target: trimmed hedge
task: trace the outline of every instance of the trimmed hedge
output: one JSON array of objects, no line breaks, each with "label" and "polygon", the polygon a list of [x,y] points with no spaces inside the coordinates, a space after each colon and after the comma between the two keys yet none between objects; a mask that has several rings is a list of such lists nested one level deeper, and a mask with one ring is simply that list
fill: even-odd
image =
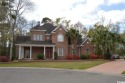
[{"label": "trimmed hedge", "polygon": [[81,60],[85,59],[89,59],[89,55],[87,54],[82,54],[81,56],[80,54],[80,59],[83,59]]}]

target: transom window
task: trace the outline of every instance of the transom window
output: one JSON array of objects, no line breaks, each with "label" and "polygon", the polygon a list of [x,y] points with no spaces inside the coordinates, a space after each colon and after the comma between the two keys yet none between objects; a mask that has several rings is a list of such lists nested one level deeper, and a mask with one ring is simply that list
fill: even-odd
[{"label": "transom window", "polygon": [[58,48],[58,56],[63,56],[64,52],[64,49],[62,48]]},{"label": "transom window", "polygon": [[42,35],[38,35],[34,34],[33,39],[33,40],[38,41],[42,41],[43,39]]},{"label": "transom window", "polygon": [[61,34],[60,33],[57,37],[57,41],[60,42],[64,42],[64,36]]}]

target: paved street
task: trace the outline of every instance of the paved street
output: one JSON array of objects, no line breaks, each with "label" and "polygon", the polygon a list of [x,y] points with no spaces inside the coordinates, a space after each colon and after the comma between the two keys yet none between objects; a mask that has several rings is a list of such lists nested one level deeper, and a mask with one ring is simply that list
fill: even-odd
[{"label": "paved street", "polygon": [[52,69],[36,68],[0,68],[0,83],[117,83],[117,81],[124,81],[125,83],[125,76],[119,75],[110,75],[106,74],[92,73],[83,71],[71,70],[56,69]]}]

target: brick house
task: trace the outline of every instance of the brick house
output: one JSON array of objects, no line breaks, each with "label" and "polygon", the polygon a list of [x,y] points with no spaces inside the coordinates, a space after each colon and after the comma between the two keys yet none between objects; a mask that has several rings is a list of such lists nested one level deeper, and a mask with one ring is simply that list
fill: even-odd
[{"label": "brick house", "polygon": [[[40,53],[44,54],[44,59],[54,59],[54,52],[57,52],[58,56],[58,59],[66,59],[66,56],[72,52],[71,45],[69,44],[69,40],[66,35],[67,29],[61,25],[56,27],[49,23],[45,23],[44,25],[40,26],[39,24],[34,27],[30,29],[30,36],[17,36],[16,41],[16,55],[18,58],[19,59],[37,59],[37,54],[42,54]],[[86,38],[84,39],[80,42],[79,43],[77,46],[77,53],[78,55],[83,54],[90,53],[94,53],[94,48],[92,44],[90,43],[89,38]]]}]

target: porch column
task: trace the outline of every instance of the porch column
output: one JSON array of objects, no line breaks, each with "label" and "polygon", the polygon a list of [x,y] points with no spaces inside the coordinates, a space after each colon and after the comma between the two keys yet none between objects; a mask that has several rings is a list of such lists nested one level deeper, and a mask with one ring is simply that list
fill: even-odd
[{"label": "porch column", "polygon": [[44,46],[44,60],[45,58],[46,53],[45,52],[46,52],[45,49],[47,47]]},{"label": "porch column", "polygon": [[80,47],[80,45],[78,48],[79,52],[79,58],[81,54]]},{"label": "porch column", "polygon": [[19,55],[18,59],[21,59],[21,45],[19,45]]},{"label": "porch column", "polygon": [[23,59],[24,57],[24,46],[22,46],[22,51],[21,49],[22,57]]},{"label": "porch column", "polygon": [[53,46],[53,60],[55,58],[54,54],[55,50],[55,46]]},{"label": "porch column", "polygon": [[30,59],[32,59],[32,46],[30,46]]}]

